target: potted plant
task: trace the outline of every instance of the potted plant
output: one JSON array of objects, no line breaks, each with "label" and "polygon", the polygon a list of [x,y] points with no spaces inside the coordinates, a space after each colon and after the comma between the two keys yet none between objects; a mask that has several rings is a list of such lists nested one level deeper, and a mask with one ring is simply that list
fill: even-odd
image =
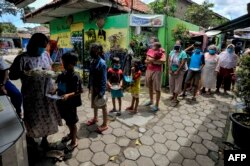
[{"label": "potted plant", "polygon": [[237,96],[244,102],[245,106],[244,110],[243,108],[243,113],[233,113],[230,117],[230,118],[232,122],[232,135],[234,139],[234,143],[238,146],[243,149],[247,149],[250,148],[250,141],[249,143],[250,138],[250,134],[246,134],[250,132],[250,82],[250,56],[248,55],[243,55],[240,61],[240,66],[238,70],[237,71]]}]

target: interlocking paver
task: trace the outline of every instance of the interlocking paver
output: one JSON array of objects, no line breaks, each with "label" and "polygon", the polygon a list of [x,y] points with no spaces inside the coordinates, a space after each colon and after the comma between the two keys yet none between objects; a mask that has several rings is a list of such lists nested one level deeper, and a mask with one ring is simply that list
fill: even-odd
[{"label": "interlocking paver", "polygon": [[138,165],[139,166],[154,166],[155,165],[152,160],[153,159],[145,157],[141,157],[136,161]]},{"label": "interlocking paver", "polygon": [[136,162],[131,160],[124,160],[121,164],[120,166],[137,166]]},{"label": "interlocking paver", "polygon": [[145,131],[147,132],[143,135],[148,136],[152,136],[154,133],[155,132],[151,129],[147,130],[149,131]]},{"label": "interlocking paver", "polygon": [[91,141],[99,141],[101,139],[101,135],[95,132],[91,132],[93,133],[90,133],[89,138]]},{"label": "interlocking paver", "polygon": [[96,152],[91,161],[96,165],[102,165],[106,164],[109,160],[109,157],[106,153],[102,152],[98,152],[97,154]]},{"label": "interlocking paver", "polygon": [[127,130],[126,135],[129,139],[135,139],[139,138],[139,133],[136,131],[134,131],[130,130],[132,131],[128,131]]},{"label": "interlocking paver", "polygon": [[154,134],[153,137],[154,141],[160,143],[165,143],[167,139],[166,137],[161,134]]},{"label": "interlocking paver", "polygon": [[162,127],[165,129],[165,130],[170,132],[175,131],[176,128],[172,125],[167,124]]},{"label": "interlocking paver", "polygon": [[182,123],[186,126],[190,127],[194,126],[194,123],[192,121],[188,120],[183,120]]},{"label": "interlocking paver", "polygon": [[95,165],[91,162],[84,162],[86,163],[81,163],[80,166],[93,166]]},{"label": "interlocking paver", "polygon": [[194,118],[198,119],[200,117],[196,114],[190,114],[188,115],[192,118],[190,119],[196,119]]},{"label": "interlocking paver", "polygon": [[118,137],[124,136],[126,132],[125,131],[125,130],[121,128],[118,128],[114,129],[112,133],[114,133],[112,134]]},{"label": "interlocking paver", "polygon": [[86,150],[80,150],[77,155],[76,158],[79,162],[86,162],[90,160],[92,158],[93,154],[89,149],[84,149]]},{"label": "interlocking paver", "polygon": [[124,152],[123,152],[126,158],[131,160],[135,160],[139,158],[140,154],[138,150],[138,149],[130,147],[126,149],[125,148]]},{"label": "interlocking paver", "polygon": [[72,158],[68,160],[67,163],[69,166],[78,166],[79,164],[79,162],[74,158]]},{"label": "interlocking paver", "polygon": [[196,158],[197,163],[203,166],[214,166],[214,162],[207,156],[201,155],[197,155]]},{"label": "interlocking paver", "polygon": [[163,134],[165,131],[163,127],[155,126],[152,128],[154,132],[159,134]]},{"label": "interlocking paver", "polygon": [[181,147],[179,151],[185,159],[195,159],[196,153],[189,147]]},{"label": "interlocking paver", "polygon": [[203,122],[199,119],[191,119],[191,121],[195,124],[202,124]]},{"label": "interlocking paver", "polygon": [[197,123],[194,127],[198,130],[201,131],[206,132],[208,130],[206,126],[198,124]]},{"label": "interlocking paver", "polygon": [[214,142],[207,140],[203,140],[203,142],[202,142],[204,146],[206,146],[209,150],[217,152],[219,149],[218,144],[217,146]]},{"label": "interlocking paver", "polygon": [[154,151],[157,153],[161,154],[165,154],[169,151],[168,150],[165,144],[155,143],[153,146]]},{"label": "interlocking paver", "polygon": [[182,137],[187,137],[188,135],[188,133],[184,130],[177,129],[175,132],[176,135]]},{"label": "interlocking paver", "polygon": [[187,146],[187,147],[191,146],[192,143],[188,138],[184,137],[178,137],[177,142],[182,146]]},{"label": "interlocking paver", "polygon": [[139,147],[139,151],[142,156],[148,157],[152,157],[154,154],[155,153],[151,146],[150,146],[143,145]]},{"label": "interlocking paver", "polygon": [[119,154],[121,149],[120,146],[119,146],[116,144],[108,144],[107,146],[106,144],[105,151],[105,152],[110,156],[118,155]]},{"label": "interlocking paver", "polygon": [[89,148],[89,147],[91,143],[91,141],[87,138],[83,138],[85,139],[80,139],[78,142],[78,149],[84,149]]},{"label": "interlocking paver", "polygon": [[119,145],[123,147],[125,147],[129,145],[130,139],[126,138],[119,138],[118,143],[117,141],[118,145]]},{"label": "interlocking paver", "polygon": [[170,163],[169,166],[183,166],[181,164],[175,163]]},{"label": "interlocking paver", "polygon": [[222,137],[222,133],[217,130],[211,129],[208,130],[208,131],[212,136],[221,138]]},{"label": "interlocking paver", "polygon": [[164,136],[169,140],[177,140],[178,137],[177,136],[174,132],[165,132]]},{"label": "interlocking paver", "polygon": [[174,123],[171,119],[167,118],[164,118],[162,121],[166,124],[173,124]]},{"label": "interlocking paver", "polygon": [[214,122],[212,123],[218,127],[225,127],[225,124],[219,121],[212,121]]},{"label": "interlocking paver", "polygon": [[92,142],[91,146],[90,144],[90,148],[93,152],[97,153],[95,152],[100,152],[104,150],[105,144],[101,141],[95,141],[97,142]]},{"label": "interlocking paver", "polygon": [[182,165],[185,166],[199,166],[199,164],[194,160],[186,159],[184,160]]},{"label": "interlocking paver", "polygon": [[204,132],[199,132],[198,135],[203,139],[212,140],[212,135],[208,134],[210,133]]},{"label": "interlocking paver", "polygon": [[198,154],[206,155],[208,153],[208,149],[203,145],[201,144],[193,143],[192,146],[191,146],[194,151]]},{"label": "interlocking paver", "polygon": [[109,144],[117,142],[116,141],[116,137],[110,134],[108,135],[104,135],[101,139],[105,144]]},{"label": "interlocking paver", "polygon": [[183,114],[181,114],[180,117],[181,118],[184,120],[190,120],[192,118],[190,116]]},{"label": "interlocking paver", "polygon": [[109,163],[105,164],[105,166],[118,166],[120,165],[112,162],[107,162]]},{"label": "interlocking paver", "polygon": [[174,127],[178,129],[184,129],[186,127],[181,123],[177,122],[173,124]]},{"label": "interlocking paver", "polygon": [[181,147],[180,146],[176,141],[168,140],[165,144],[169,150],[177,150]]},{"label": "interlocking paver", "polygon": [[111,127],[115,129],[116,128],[121,128],[122,126],[122,124],[116,121],[112,122],[108,125]]},{"label": "interlocking paver", "polygon": [[185,130],[190,134],[194,134],[198,133],[198,130],[196,128],[192,127],[186,127]]},{"label": "interlocking paver", "polygon": [[155,165],[160,166],[165,166],[169,164],[169,161],[165,155],[157,154],[155,154],[152,159],[153,159],[153,160],[155,164]]},{"label": "interlocking paver", "polygon": [[206,123],[208,122],[204,123],[204,127],[205,126],[209,129],[216,129],[216,126],[214,124],[210,123]]},{"label": "interlocking paver", "polygon": [[169,158],[170,163],[177,163],[181,164],[184,158],[183,157],[178,151],[169,151],[166,156],[167,156],[168,160]]},{"label": "interlocking paver", "polygon": [[139,138],[141,139],[140,140],[142,144],[147,145],[153,145],[154,144],[154,140],[149,136],[143,136]]},{"label": "interlocking paver", "polygon": [[172,116],[171,119],[175,122],[181,122],[183,120],[178,116]]},{"label": "interlocking paver", "polygon": [[179,116],[180,114],[180,113],[174,110],[169,113],[174,116]]}]

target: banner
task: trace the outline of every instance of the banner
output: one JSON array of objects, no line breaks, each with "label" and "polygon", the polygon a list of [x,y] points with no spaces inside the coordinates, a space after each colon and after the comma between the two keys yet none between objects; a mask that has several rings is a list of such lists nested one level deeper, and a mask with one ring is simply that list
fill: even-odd
[{"label": "banner", "polygon": [[149,27],[162,27],[164,24],[164,15],[151,15],[135,14],[131,14],[130,17],[130,26],[134,26]]}]

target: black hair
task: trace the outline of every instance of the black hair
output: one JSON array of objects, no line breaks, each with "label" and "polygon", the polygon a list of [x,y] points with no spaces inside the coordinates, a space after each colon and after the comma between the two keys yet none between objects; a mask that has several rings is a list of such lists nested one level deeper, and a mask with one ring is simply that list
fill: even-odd
[{"label": "black hair", "polygon": [[199,49],[202,45],[202,43],[197,41],[194,43],[194,47],[199,47]]},{"label": "black hair", "polygon": [[75,66],[77,63],[78,59],[78,55],[77,54],[72,52],[69,52],[62,55],[62,57],[63,63],[67,65],[71,64]]},{"label": "black hair", "polygon": [[39,56],[38,53],[38,49],[39,47],[46,48],[47,45],[49,41],[47,37],[43,34],[41,33],[37,33],[33,34],[28,43],[27,48],[27,52],[29,56]]},{"label": "black hair", "polygon": [[141,60],[137,59],[133,59],[132,62],[132,66],[135,67],[135,71],[137,71],[141,70],[142,63]]},{"label": "black hair", "polygon": [[159,42],[159,39],[156,37],[151,37],[151,39],[155,42]]},{"label": "black hair", "polygon": [[154,44],[154,47],[157,47],[158,49],[161,48],[161,44],[158,42],[154,42],[153,46]]},{"label": "black hair", "polygon": [[112,64],[116,63],[120,63],[120,58],[119,57],[115,57],[113,58],[112,59]]}]

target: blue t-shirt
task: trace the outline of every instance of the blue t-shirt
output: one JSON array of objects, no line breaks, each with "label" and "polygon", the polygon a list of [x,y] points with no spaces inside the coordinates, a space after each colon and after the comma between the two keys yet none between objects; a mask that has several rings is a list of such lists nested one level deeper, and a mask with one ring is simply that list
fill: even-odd
[{"label": "blue t-shirt", "polygon": [[193,53],[191,57],[189,68],[190,70],[197,71],[201,70],[201,66],[205,64],[205,60],[204,55],[201,51],[201,53]]}]

